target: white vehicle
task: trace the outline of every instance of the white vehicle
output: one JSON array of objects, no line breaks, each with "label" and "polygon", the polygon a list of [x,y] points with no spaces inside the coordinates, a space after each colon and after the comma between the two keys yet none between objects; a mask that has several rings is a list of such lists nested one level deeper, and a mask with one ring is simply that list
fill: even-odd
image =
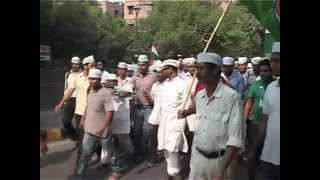
[{"label": "white vehicle", "polygon": [[46,45],[40,45],[40,61],[44,61],[49,62],[51,61],[50,52],[50,46]]}]

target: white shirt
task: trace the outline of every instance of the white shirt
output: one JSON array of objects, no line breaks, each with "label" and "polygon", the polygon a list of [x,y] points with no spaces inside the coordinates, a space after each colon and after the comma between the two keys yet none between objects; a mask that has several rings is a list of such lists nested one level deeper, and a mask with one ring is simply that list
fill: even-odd
[{"label": "white shirt", "polygon": [[[189,130],[189,131],[193,132],[195,129],[197,125],[198,121],[196,115],[197,114],[192,114],[186,117],[186,118]],[[199,79],[195,78],[193,85],[192,85],[190,97],[189,96],[187,104],[186,108],[187,108],[192,104],[192,100],[195,99],[195,93],[196,87],[198,80]],[[188,91],[191,86],[192,81],[192,77],[188,79],[187,78],[187,83]]]},{"label": "white shirt", "polygon": [[269,162],[276,165],[280,165],[280,88],[278,85],[278,80],[276,80],[268,85],[264,97],[263,110],[263,114],[264,114],[268,115],[268,119],[266,133],[263,150],[260,159],[264,161]]},{"label": "white shirt", "polygon": [[160,121],[158,131],[158,150],[166,150],[170,152],[176,152],[180,151],[187,152],[188,148],[186,137],[184,133],[185,128],[186,124],[186,119],[178,119],[177,114],[178,114],[178,110],[182,108],[183,101],[184,101],[187,95],[187,83],[178,76],[174,78],[166,80],[163,85],[161,91],[159,95],[159,99],[160,107],[159,106]]},{"label": "white shirt", "polygon": [[152,111],[149,117],[148,123],[152,124],[153,125],[158,125],[160,123],[159,118],[160,118],[159,109],[159,94],[161,91],[161,87],[162,87],[164,82],[162,82],[160,83],[159,81],[154,84],[153,85],[150,92],[150,95],[154,102],[154,106]]},{"label": "white shirt", "polygon": [[205,151],[211,152],[218,151],[222,149],[226,149],[226,146],[233,146],[243,148],[244,144],[244,130],[243,109],[241,101],[240,96],[236,91],[220,82],[219,83],[215,91],[211,97],[207,97],[206,88],[197,93],[196,98],[196,113],[199,121],[197,126],[195,130],[195,134],[194,138],[193,145]]}]

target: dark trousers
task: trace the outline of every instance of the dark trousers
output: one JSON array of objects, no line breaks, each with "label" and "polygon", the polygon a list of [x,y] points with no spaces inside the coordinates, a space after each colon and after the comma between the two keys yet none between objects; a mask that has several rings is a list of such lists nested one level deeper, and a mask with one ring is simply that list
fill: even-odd
[{"label": "dark trousers", "polygon": [[253,152],[254,151],[256,151],[256,153],[254,157],[249,157],[248,162],[248,174],[249,180],[255,180],[256,174],[256,169],[257,163],[261,154],[263,148],[263,144],[262,144],[256,149],[257,150],[253,149],[253,144],[257,136],[258,132],[258,127],[259,125],[251,123],[248,127],[247,135],[249,140],[248,143],[248,152],[249,154]]},{"label": "dark trousers", "polygon": [[142,157],[146,157],[144,158],[150,160],[150,159],[152,155],[152,150],[151,146],[152,142],[152,136],[153,126],[148,123],[149,117],[152,111],[152,107],[144,106],[136,106],[133,111],[133,119],[134,123],[133,132],[133,142],[135,155]]},{"label": "dark trousers", "polygon": [[76,98],[72,97],[66,102],[66,104],[64,108],[62,120],[64,127],[64,128],[68,134],[69,135],[73,138],[71,139],[76,139],[77,133],[76,129],[74,128],[72,124],[72,120],[74,115],[75,108]]},{"label": "dark trousers", "polygon": [[257,173],[256,180],[280,180],[280,165],[275,165],[271,163],[260,160],[259,160],[257,168]]}]

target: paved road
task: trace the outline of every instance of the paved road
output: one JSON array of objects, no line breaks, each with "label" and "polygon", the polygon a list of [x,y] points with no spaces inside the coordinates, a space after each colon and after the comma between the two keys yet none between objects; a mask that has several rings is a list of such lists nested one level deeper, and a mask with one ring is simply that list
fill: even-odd
[{"label": "paved road", "polygon": [[[72,174],[75,166],[75,158],[76,160],[75,152],[71,151],[75,143],[69,139],[49,144],[50,149],[48,154],[44,156],[40,157],[40,180],[65,180],[68,176]],[[166,164],[167,163],[163,162],[155,167],[144,170],[141,165],[136,165],[123,176],[120,180],[142,180],[147,179],[151,180],[156,179],[158,180],[166,177]],[[94,179],[99,180],[106,179],[110,172],[110,168],[103,167],[99,164],[91,164],[88,170],[88,175]],[[242,164],[238,169],[237,176],[236,180],[247,180],[246,176],[244,175],[245,171],[245,165]]]}]

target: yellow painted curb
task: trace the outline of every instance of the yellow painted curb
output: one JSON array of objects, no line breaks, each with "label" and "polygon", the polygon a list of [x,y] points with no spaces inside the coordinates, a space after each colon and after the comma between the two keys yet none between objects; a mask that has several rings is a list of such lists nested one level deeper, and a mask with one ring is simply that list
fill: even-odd
[{"label": "yellow painted curb", "polygon": [[60,128],[53,128],[55,129],[51,129],[47,131],[47,141],[50,142],[61,140],[63,139],[63,137],[62,132]]}]

